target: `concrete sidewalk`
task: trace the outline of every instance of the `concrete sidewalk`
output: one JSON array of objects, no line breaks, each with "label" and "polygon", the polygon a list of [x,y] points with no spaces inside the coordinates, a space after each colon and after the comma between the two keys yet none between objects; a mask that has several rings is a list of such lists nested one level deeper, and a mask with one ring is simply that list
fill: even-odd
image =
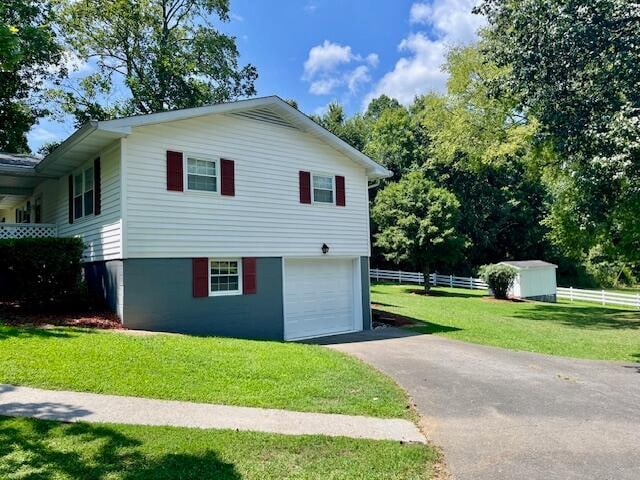
[{"label": "concrete sidewalk", "polygon": [[109,423],[242,430],[294,435],[322,435],[369,439],[426,443],[425,437],[412,422],[402,419],[387,419],[359,416],[298,412],[284,410],[217,405],[76,392],[46,390],[0,384],[0,415],[44,419],[71,422]]}]

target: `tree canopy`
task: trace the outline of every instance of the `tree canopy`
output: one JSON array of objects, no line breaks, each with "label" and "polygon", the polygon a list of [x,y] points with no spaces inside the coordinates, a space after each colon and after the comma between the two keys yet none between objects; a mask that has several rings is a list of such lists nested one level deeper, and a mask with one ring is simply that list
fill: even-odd
[{"label": "tree canopy", "polygon": [[55,78],[64,71],[57,67],[61,60],[62,49],[58,43],[50,23],[52,12],[47,2],[34,0],[3,0],[0,4],[0,151],[28,153],[27,134],[38,118],[47,112],[42,106],[41,96],[44,82]]},{"label": "tree canopy", "polygon": [[[251,65],[240,67],[235,39],[218,31],[213,20],[225,21],[229,20],[229,0],[95,0],[88,2],[69,0],[57,0],[61,10],[59,21],[61,33],[65,41],[82,59],[95,61],[98,70],[71,87],[57,92],[65,110],[75,115],[77,124],[83,123],[89,116],[98,119],[127,114],[143,114],[172,109],[192,107],[255,95],[256,68]],[[120,80],[128,93],[118,98],[114,86]]]}]

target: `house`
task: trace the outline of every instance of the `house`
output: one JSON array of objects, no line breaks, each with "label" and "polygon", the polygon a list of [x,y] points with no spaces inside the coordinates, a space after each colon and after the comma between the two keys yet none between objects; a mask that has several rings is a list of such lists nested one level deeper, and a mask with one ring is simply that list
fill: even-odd
[{"label": "house", "polygon": [[390,176],[390,172],[321,127],[278,97],[266,97],[202,107],[87,123],[41,161],[7,154],[0,158],[0,228],[0,238],[39,235],[78,236],[85,242],[84,263],[86,279],[91,289],[99,293],[128,328],[267,339],[299,339],[370,328],[368,258],[370,254],[368,196],[369,182]]},{"label": "house", "polygon": [[524,261],[505,261],[500,263],[516,268],[517,273],[514,282],[508,293],[509,298],[527,299],[550,302],[556,302],[556,294],[557,290],[556,277],[556,273],[557,265],[539,260],[526,260]]}]

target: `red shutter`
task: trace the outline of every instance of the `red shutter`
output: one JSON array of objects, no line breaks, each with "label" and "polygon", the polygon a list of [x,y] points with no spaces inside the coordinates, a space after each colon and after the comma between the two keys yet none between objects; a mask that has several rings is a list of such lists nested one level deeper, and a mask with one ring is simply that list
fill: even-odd
[{"label": "red shutter", "polygon": [[257,290],[257,271],[256,264],[257,262],[255,257],[244,257],[242,260],[243,288],[243,294],[255,294]]},{"label": "red shutter", "polygon": [[310,172],[300,171],[299,174],[300,203],[309,204],[311,203],[311,177]]},{"label": "red shutter", "polygon": [[94,161],[94,214],[98,216],[101,212],[101,167],[100,158],[96,158]]},{"label": "red shutter", "polygon": [[209,281],[208,277],[209,273],[209,262],[208,258],[192,258],[192,273],[193,277],[192,281],[193,293],[193,297],[207,297],[209,294]]},{"label": "red shutter", "polygon": [[167,151],[166,153],[167,185],[167,190],[174,191],[183,191],[183,155],[181,152]]},{"label": "red shutter", "polygon": [[74,184],[73,182],[74,180],[72,175],[69,175],[68,180],[68,223],[73,225],[74,213],[74,193],[73,195]]},{"label": "red shutter", "polygon": [[344,176],[335,176],[336,198],[336,206],[346,206],[345,185],[345,180]]},{"label": "red shutter", "polygon": [[235,196],[235,180],[234,161],[230,160],[222,159],[220,160],[221,176],[221,195],[230,196]]}]

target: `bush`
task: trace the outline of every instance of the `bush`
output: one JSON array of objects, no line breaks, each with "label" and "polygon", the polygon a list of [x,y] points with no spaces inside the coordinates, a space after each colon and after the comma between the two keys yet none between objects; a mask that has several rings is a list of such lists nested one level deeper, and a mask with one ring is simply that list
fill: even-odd
[{"label": "bush", "polygon": [[16,302],[29,309],[36,309],[71,306],[84,296],[81,259],[84,246],[79,238],[26,238],[0,240],[0,295],[2,300]]},{"label": "bush", "polygon": [[513,284],[518,271],[512,266],[501,264],[482,265],[479,270],[479,274],[484,281],[486,282],[496,298],[501,299],[506,299],[509,291]]}]

